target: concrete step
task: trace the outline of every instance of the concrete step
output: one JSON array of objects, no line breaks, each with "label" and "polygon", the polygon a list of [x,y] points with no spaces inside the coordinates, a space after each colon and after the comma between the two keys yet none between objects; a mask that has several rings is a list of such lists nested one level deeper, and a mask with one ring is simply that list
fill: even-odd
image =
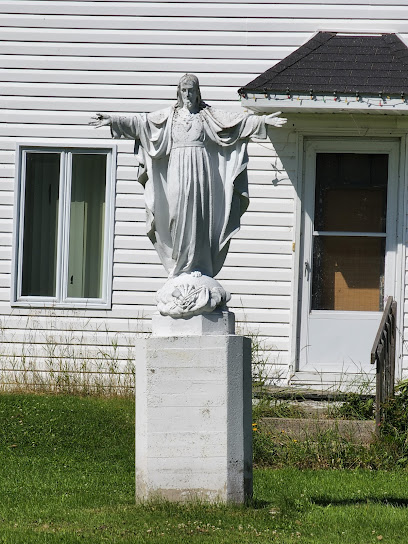
[{"label": "concrete step", "polygon": [[[261,387],[254,385],[253,392],[255,397],[269,397],[272,399],[302,401],[330,402],[337,401],[343,401],[347,399],[348,394],[350,391],[345,392],[336,390],[319,390],[311,388],[302,388],[287,386],[270,386],[268,385]],[[375,391],[369,391],[359,394],[363,399],[375,397]]]},{"label": "concrete step", "polygon": [[258,426],[259,430],[270,432],[273,438],[282,438],[282,434],[290,439],[302,441],[316,439],[318,435],[325,431],[330,430],[335,432],[343,438],[355,444],[360,444],[367,445],[371,443],[375,440],[375,432],[376,428],[374,420],[352,420],[330,419],[317,417],[305,419],[264,417],[259,420]]}]

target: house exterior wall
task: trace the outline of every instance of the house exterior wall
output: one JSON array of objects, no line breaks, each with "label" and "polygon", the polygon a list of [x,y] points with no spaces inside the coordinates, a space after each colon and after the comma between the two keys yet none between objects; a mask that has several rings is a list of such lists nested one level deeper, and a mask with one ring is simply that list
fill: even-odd
[{"label": "house exterior wall", "polygon": [[[154,293],[163,283],[166,275],[145,233],[143,191],[136,181],[136,165],[132,141],[115,141],[118,151],[114,235],[114,255],[112,308],[107,310],[10,307],[10,290],[13,279],[12,261],[16,144],[95,145],[111,142],[107,129],[94,130],[86,125],[93,112],[148,112],[173,104],[178,78],[187,71],[199,76],[203,97],[211,106],[240,110],[237,89],[289,54],[319,30],[400,32],[406,42],[408,13],[404,0],[385,2],[375,0],[311,2],[307,0],[247,2],[243,0],[159,2],[153,1],[33,1],[12,0],[0,2],[0,179],[0,382],[4,385],[27,381],[41,384],[51,372],[62,382],[96,381],[120,388],[131,385],[135,335],[148,333],[154,305]],[[218,278],[232,294],[231,306],[243,332],[252,332],[266,351],[271,375],[285,380],[293,370],[296,323],[299,197],[296,191],[301,174],[301,136],[309,130],[320,129],[322,125],[309,118],[298,124],[289,123],[284,129],[271,131],[271,141],[249,144],[249,174],[251,205],[243,218],[241,230],[233,240],[227,261]],[[353,133],[353,126],[344,127],[338,117],[339,128]],[[324,121],[329,131],[334,127],[331,119]]]}]

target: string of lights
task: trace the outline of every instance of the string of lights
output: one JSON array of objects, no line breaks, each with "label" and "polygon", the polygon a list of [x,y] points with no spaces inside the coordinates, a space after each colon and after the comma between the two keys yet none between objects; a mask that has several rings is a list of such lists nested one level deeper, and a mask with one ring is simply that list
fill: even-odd
[{"label": "string of lights", "polygon": [[355,103],[367,105],[369,107],[373,106],[387,108],[394,108],[398,106],[408,106],[408,100],[405,96],[405,93],[401,93],[399,97],[387,95],[382,93],[378,93],[378,98],[374,97],[361,96],[358,92],[354,97],[335,93],[333,95],[315,94],[311,91],[309,95],[288,92],[285,96],[281,94],[268,93],[260,94],[240,92],[240,99],[252,100],[256,101],[262,99],[279,101],[285,103],[292,102],[299,102],[301,106],[304,102],[309,103],[335,103],[347,106]]}]

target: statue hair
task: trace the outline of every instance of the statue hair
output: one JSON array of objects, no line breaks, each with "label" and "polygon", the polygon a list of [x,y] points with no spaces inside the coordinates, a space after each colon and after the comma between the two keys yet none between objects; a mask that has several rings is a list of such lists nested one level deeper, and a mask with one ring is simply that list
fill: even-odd
[{"label": "statue hair", "polygon": [[183,103],[181,95],[180,89],[183,84],[190,84],[194,86],[197,91],[197,100],[200,110],[208,106],[202,101],[200,88],[199,81],[196,75],[187,73],[181,77],[178,84],[177,91],[177,101],[175,107],[178,108],[183,108]]}]

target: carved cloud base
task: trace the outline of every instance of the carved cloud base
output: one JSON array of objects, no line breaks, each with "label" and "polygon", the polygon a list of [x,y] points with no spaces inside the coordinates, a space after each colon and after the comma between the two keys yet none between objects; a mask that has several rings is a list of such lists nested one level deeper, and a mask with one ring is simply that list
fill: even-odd
[{"label": "carved cloud base", "polygon": [[193,274],[183,274],[174,278],[170,278],[165,284],[157,293],[157,308],[161,315],[176,318],[186,318],[212,312],[217,308],[225,308],[226,303],[231,299],[230,295],[221,285],[218,281],[208,276]]}]

